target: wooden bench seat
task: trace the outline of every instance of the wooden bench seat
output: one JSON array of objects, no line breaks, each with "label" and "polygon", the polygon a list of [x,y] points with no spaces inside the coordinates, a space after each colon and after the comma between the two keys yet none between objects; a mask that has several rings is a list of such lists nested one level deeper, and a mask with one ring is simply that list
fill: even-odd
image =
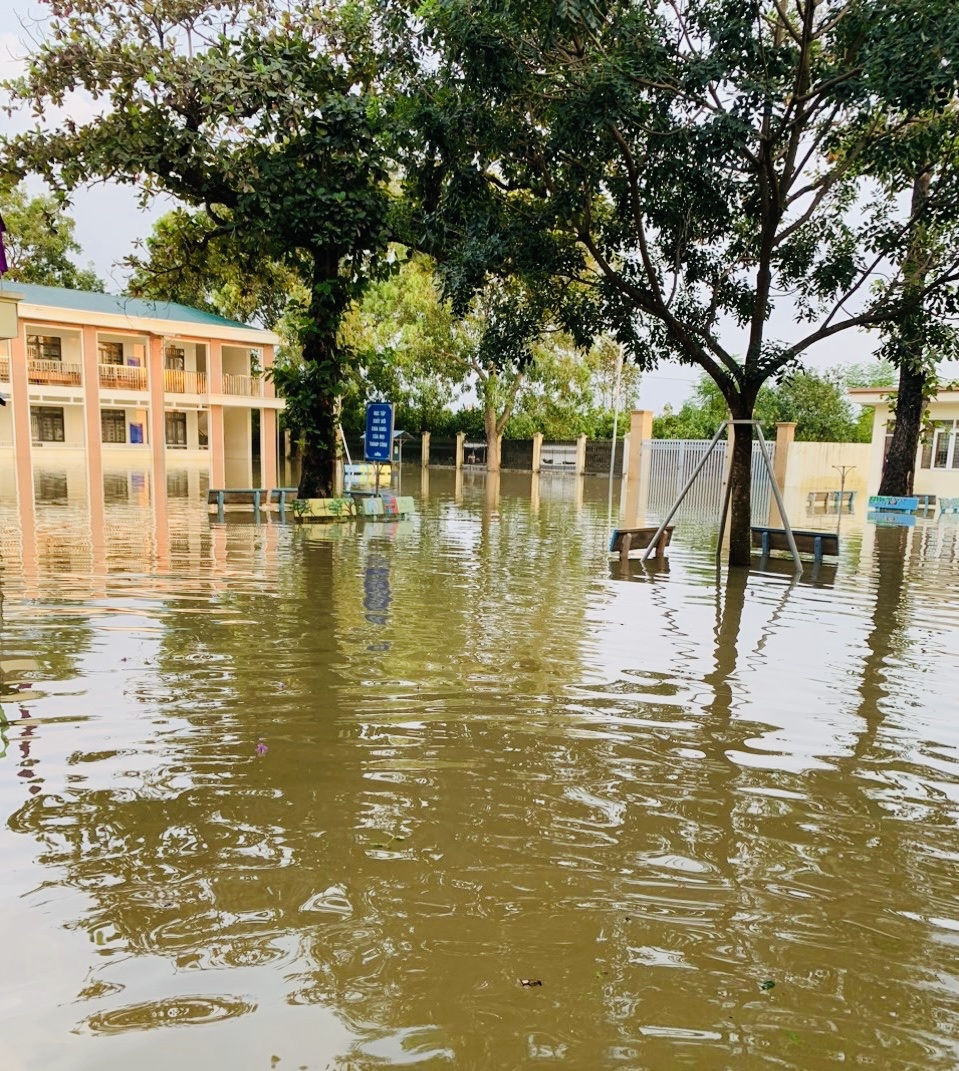
[{"label": "wooden bench seat", "polygon": [[[824,555],[839,556],[839,538],[837,533],[822,531],[793,529],[792,533],[794,538],[797,550],[801,553],[812,554],[817,562],[821,562]],[[791,551],[785,529],[760,526],[751,526],[753,548],[758,548],[763,558],[773,551]]]},{"label": "wooden bench seat", "polygon": [[[621,562],[627,562],[631,550],[645,550],[658,530],[658,525],[617,529],[613,532],[608,549],[611,555],[618,554]],[[663,558],[665,551],[665,547],[669,545],[674,526],[669,525],[665,529],[656,546],[655,553],[655,558]]]}]

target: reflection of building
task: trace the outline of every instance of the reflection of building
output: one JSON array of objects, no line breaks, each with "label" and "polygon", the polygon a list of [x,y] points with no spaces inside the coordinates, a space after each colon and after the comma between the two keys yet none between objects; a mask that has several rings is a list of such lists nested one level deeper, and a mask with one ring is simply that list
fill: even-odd
[{"label": "reflection of building", "polygon": [[[928,404],[930,425],[920,445],[914,481],[914,492],[919,495],[933,494],[939,497],[959,497],[959,388],[942,389]],[[874,407],[874,416],[869,485],[874,494],[880,483],[883,463],[891,434],[889,429],[891,397],[896,393],[886,388],[862,388],[849,391],[850,397],[856,403]]]},{"label": "reflection of building", "polygon": [[[0,391],[13,402],[0,410],[0,451],[12,448],[18,461],[68,450],[85,453],[94,472],[110,458],[135,463],[137,457],[162,462],[166,456],[207,460],[212,486],[252,486],[255,446],[259,446],[262,486],[276,486],[276,414],[284,403],[275,397],[272,382],[259,373],[271,366],[277,335],[181,305],[16,283],[13,288],[20,296],[16,337],[0,343]],[[258,444],[253,415],[258,412]]]}]

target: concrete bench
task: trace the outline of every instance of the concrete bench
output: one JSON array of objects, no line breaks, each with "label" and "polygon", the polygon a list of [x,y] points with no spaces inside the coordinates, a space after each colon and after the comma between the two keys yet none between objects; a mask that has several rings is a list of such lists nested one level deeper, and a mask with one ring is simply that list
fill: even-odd
[{"label": "concrete bench", "polygon": [[855,491],[837,491],[810,491],[807,496],[807,508],[826,507],[830,505],[840,506],[852,510],[853,506]]},{"label": "concrete bench", "polygon": [[[618,554],[621,562],[627,562],[631,550],[643,550],[647,548],[658,530],[659,525],[617,529],[613,532],[609,545],[609,551],[610,555]],[[654,556],[661,559],[664,555],[666,546],[670,543],[674,526],[670,525],[665,528],[657,543]]]},{"label": "concrete bench", "polygon": [[265,507],[266,497],[265,490],[258,488],[224,489],[212,489],[208,489],[208,508],[211,512],[215,507],[218,521],[223,521],[225,510],[230,509],[243,509],[248,511],[252,509],[254,515],[258,518],[260,509]]},{"label": "concrete bench", "polygon": [[[801,553],[812,554],[816,562],[821,562],[824,555],[839,556],[839,538],[837,533],[811,530],[807,531],[793,529],[792,533],[794,538],[797,550]],[[760,526],[751,526],[753,548],[758,548],[762,556],[767,557],[772,550],[791,552],[785,529]]]}]

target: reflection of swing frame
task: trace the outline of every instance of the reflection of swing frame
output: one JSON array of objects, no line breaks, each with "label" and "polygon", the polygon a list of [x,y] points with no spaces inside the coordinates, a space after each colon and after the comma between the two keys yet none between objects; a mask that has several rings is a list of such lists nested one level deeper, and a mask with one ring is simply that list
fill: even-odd
[{"label": "reflection of swing frame", "polygon": [[[747,424],[755,427],[761,452],[768,474],[772,491],[783,522],[786,538],[794,561],[797,574],[801,574],[803,570],[802,564],[775,475],[764,437],[759,422],[755,420],[730,419],[723,422],[718,429],[699,463],[678,495],[676,500],[645,550],[641,561],[646,561],[655,548],[667,527],[718,443],[722,434],[730,425]],[[732,482],[728,481],[721,516],[717,552],[717,559],[721,553],[722,544],[731,495]]]}]

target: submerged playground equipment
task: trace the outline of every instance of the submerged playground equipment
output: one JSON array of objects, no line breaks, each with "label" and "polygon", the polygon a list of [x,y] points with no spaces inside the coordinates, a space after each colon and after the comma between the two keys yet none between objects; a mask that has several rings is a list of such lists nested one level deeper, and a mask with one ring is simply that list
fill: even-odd
[{"label": "submerged playground equipment", "polygon": [[[733,425],[749,425],[755,428],[762,458],[769,477],[771,490],[783,522],[783,528],[756,525],[752,527],[753,544],[765,558],[771,550],[786,549],[792,555],[797,575],[803,571],[800,549],[813,554],[817,562],[826,554],[838,554],[838,536],[834,533],[815,531],[795,531],[790,525],[781,492],[776,479],[767,444],[757,420],[729,419],[722,422],[698,464],[682,488],[659,527],[624,528],[614,530],[609,548],[611,554],[616,554],[625,561],[634,545],[645,544],[641,560],[645,562],[651,555],[662,556],[673,532],[671,521],[689,492],[727,428]],[[717,549],[717,562],[720,558],[731,496],[731,483],[728,480],[722,508]]]}]

